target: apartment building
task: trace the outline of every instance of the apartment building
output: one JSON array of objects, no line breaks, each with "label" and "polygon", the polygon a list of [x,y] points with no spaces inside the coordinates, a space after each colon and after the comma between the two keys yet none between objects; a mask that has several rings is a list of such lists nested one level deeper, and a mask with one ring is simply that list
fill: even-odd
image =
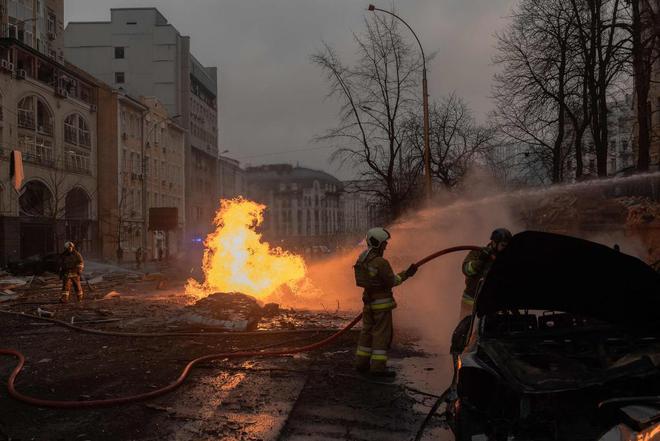
[{"label": "apartment building", "polygon": [[185,214],[186,224],[185,239],[189,241],[204,236],[210,231],[212,219],[218,207],[219,191],[217,187],[218,179],[217,73],[216,67],[205,67],[190,53],[190,38],[181,34],[156,8],[123,8],[111,10],[111,19],[107,22],[70,22],[65,31],[64,45],[65,56],[68,60],[80,66],[108,84],[133,96],[153,96],[161,102],[172,119],[187,130],[185,137]]},{"label": "apartment building", "polygon": [[[86,255],[96,251],[97,205],[98,195],[96,177],[97,155],[96,140],[97,82],[93,77],[62,59],[61,37],[63,2],[59,1],[7,1],[1,3],[4,34],[0,41],[0,186],[0,263],[61,250],[65,240],[73,240]],[[12,150],[20,151],[24,168],[24,180],[16,190],[10,183],[8,162]]]}]

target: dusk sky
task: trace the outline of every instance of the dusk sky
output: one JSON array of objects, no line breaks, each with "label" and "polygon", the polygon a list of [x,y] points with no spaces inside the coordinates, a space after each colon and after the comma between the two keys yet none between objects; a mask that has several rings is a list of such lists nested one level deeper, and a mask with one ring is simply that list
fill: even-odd
[{"label": "dusk sky", "polygon": [[[338,102],[325,99],[328,89],[320,69],[310,62],[310,57],[325,41],[335,47],[344,60],[350,60],[356,51],[351,33],[361,31],[369,0],[164,0],[160,1],[122,0],[65,0],[66,21],[110,20],[110,7],[156,7],[182,34],[191,36],[191,49],[202,64],[219,66],[219,112],[220,150],[230,150],[227,155],[249,165],[277,162],[287,162],[325,170],[345,179],[352,176],[350,169],[337,170],[337,165],[327,162],[331,150],[313,142],[313,137],[337,125]],[[433,100],[453,91],[465,99],[481,119],[491,108],[489,97],[492,76],[493,34],[505,25],[513,0],[415,0],[379,2],[372,0],[379,8],[390,9],[393,3],[399,13],[415,29],[427,54],[436,54],[429,64],[429,92]],[[405,28],[403,35],[412,39]]]}]

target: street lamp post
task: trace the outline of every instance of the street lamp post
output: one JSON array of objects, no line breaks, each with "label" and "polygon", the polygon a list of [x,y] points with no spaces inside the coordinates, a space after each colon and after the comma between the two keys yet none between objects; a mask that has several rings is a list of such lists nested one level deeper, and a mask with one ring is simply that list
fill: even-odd
[{"label": "street lamp post", "polygon": [[375,7],[374,5],[370,4],[367,9],[372,12],[379,11],[391,15],[402,22],[411,32],[415,38],[419,46],[422,55],[423,65],[423,79],[422,83],[423,93],[424,133],[424,157],[425,179],[425,186],[426,196],[430,199],[432,194],[431,163],[430,159],[431,157],[429,135],[429,114],[428,93],[427,74],[425,54],[423,48],[419,39],[414,31],[407,22],[397,15],[389,11]]},{"label": "street lamp post", "polygon": [[147,219],[147,161],[145,153],[145,139],[146,139],[147,145],[151,136],[160,123],[164,121],[173,121],[173,119],[178,117],[181,115],[175,115],[171,117],[164,117],[158,120],[154,121],[153,126],[149,131],[145,137],[144,132],[144,124],[146,121],[146,113],[143,119],[143,123],[141,126],[141,154],[142,158],[141,165],[142,183],[141,181],[142,201],[142,210],[143,224],[141,241],[142,253],[146,253],[148,224]]}]

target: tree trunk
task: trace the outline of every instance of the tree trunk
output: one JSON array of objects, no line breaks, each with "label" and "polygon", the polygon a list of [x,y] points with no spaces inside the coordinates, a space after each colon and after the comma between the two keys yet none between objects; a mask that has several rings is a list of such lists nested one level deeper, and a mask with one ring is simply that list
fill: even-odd
[{"label": "tree trunk", "polygon": [[609,148],[608,144],[609,140],[608,127],[608,113],[606,100],[607,96],[606,91],[603,84],[603,87],[600,92],[599,101],[599,107],[600,111],[599,118],[600,121],[599,126],[599,142],[596,143],[596,158],[598,177],[607,177],[607,163]]},{"label": "tree trunk", "polygon": [[575,176],[576,180],[580,180],[583,175],[584,170],[583,157],[583,142],[584,130],[583,128],[575,127],[575,138],[574,145],[576,164]]},{"label": "tree trunk", "polygon": [[632,62],[636,99],[636,108],[638,128],[638,147],[637,170],[642,171],[648,171],[650,164],[650,126],[649,109],[647,104],[650,87],[650,77],[651,65],[650,61],[649,50],[643,42],[643,26],[640,8],[638,1],[632,1]]}]

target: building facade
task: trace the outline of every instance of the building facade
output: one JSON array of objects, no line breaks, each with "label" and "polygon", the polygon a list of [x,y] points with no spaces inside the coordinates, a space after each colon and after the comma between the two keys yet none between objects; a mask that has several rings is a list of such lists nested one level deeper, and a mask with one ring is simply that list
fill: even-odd
[{"label": "building facade", "polygon": [[360,183],[356,181],[345,181],[342,183],[344,191],[341,196],[340,202],[341,208],[341,213],[340,217],[342,220],[341,233],[350,236],[362,237],[368,229],[381,225],[378,206],[377,202],[371,194],[359,190],[364,188],[364,183]]},{"label": "building facade", "polygon": [[2,38],[8,38],[16,40],[36,50],[45,56],[61,63],[64,61],[63,52],[63,0],[0,0],[0,33]]},{"label": "building facade", "polygon": [[219,191],[216,186],[218,181],[217,72],[216,67],[204,67],[190,52],[190,38],[180,34],[156,8],[124,8],[111,10],[111,20],[107,22],[71,22],[66,28],[64,41],[66,58],[115,88],[122,89],[132,96],[152,96],[158,98],[172,118],[187,129],[185,138],[186,150],[184,160],[186,240],[205,236],[210,229],[213,216],[218,207]]},{"label": "building facade", "polygon": [[218,160],[218,174],[219,180],[218,187],[220,190],[220,199],[231,199],[240,196],[246,196],[246,181],[245,174],[238,161],[221,155]]},{"label": "building facade", "polygon": [[[36,32],[30,36],[24,28],[25,33],[0,39],[0,161],[0,257],[2,263],[39,254],[60,251],[65,240],[73,240],[85,254],[93,254],[96,250],[97,206],[97,174],[96,117],[98,84],[94,78],[70,64],[60,62],[61,56],[46,56],[39,24]],[[44,12],[57,14],[53,22],[62,24],[62,2],[3,2],[2,24],[21,18],[25,27],[28,21],[19,17],[29,16],[26,8],[15,17],[7,16],[10,4],[54,7],[31,13],[41,21]],[[17,191],[10,183],[8,160],[12,150],[21,151],[24,170],[24,179]],[[61,52],[54,37],[47,47],[57,55]]]},{"label": "building facade", "polygon": [[284,243],[292,247],[321,245],[332,246],[337,244],[338,236],[342,231],[343,220],[341,206],[342,183],[334,177],[324,172],[285,164],[274,164],[246,168],[247,192],[248,197],[267,206],[262,230],[266,238],[276,243]]},{"label": "building facade", "polygon": [[[608,158],[607,169],[608,175],[614,175],[636,166],[636,160],[634,147],[635,115],[632,95],[626,95],[620,99],[608,101]],[[597,176],[595,145],[589,128],[586,129],[583,140],[583,172],[585,177],[593,177]],[[567,177],[575,179],[576,160],[569,154],[566,160],[566,167]],[[567,151],[572,150],[573,134],[573,126],[569,123],[566,128],[567,140]]]},{"label": "building facade", "polygon": [[[118,248],[122,250],[124,260],[134,260],[136,250],[141,247],[148,257],[157,258],[157,249],[162,248],[167,254],[174,255],[179,253],[182,246],[185,217],[184,203],[185,183],[183,172],[185,148],[185,130],[174,122],[158,99],[151,97],[137,99],[108,86],[102,86],[99,92],[99,157],[102,164],[98,171],[99,186],[105,190],[99,195],[100,235],[103,258],[116,260]],[[177,207],[178,229],[169,232],[149,230],[149,209],[156,207]]]}]

